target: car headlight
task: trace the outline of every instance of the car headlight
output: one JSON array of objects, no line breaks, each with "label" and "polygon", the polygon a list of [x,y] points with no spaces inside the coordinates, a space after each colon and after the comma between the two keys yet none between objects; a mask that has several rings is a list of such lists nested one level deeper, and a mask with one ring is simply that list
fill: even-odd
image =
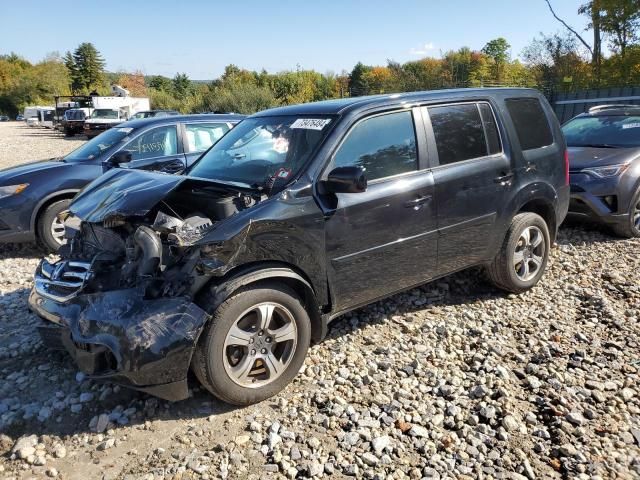
[{"label": "car headlight", "polygon": [[23,184],[14,185],[8,186],[0,186],[0,199],[18,194],[25,190],[29,186],[28,182]]},{"label": "car headlight", "polygon": [[618,165],[612,165],[600,167],[587,168],[582,170],[583,173],[588,173],[600,178],[609,178],[618,176],[624,172],[628,168],[628,164],[620,164]]}]

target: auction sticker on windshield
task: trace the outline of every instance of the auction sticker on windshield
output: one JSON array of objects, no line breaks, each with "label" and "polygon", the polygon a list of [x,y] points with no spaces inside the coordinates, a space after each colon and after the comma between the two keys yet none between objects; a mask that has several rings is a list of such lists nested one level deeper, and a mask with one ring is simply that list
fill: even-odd
[{"label": "auction sticker on windshield", "polygon": [[623,129],[640,128],[640,123],[631,123],[627,124],[623,124],[622,126],[622,130]]},{"label": "auction sticker on windshield", "polygon": [[298,119],[290,125],[290,129],[301,129],[322,130],[326,125],[330,123],[331,119]]}]

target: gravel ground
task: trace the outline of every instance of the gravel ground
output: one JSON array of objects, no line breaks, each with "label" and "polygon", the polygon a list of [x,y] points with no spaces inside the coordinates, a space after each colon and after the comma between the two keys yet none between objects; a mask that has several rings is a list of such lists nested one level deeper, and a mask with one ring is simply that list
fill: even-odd
[{"label": "gravel ground", "polygon": [[37,320],[25,306],[33,272],[42,253],[31,246],[0,246],[0,432],[0,478],[60,477],[65,479],[252,478],[354,477],[376,479],[465,478],[576,478],[583,479],[636,478],[640,477],[640,256],[640,240],[618,240],[599,228],[563,228],[540,286],[520,296],[506,295],[490,287],[479,269],[469,270],[376,303],[335,320],[325,341],[312,348],[297,380],[275,398],[244,409],[234,409],[213,399],[193,383],[191,399],[174,404],[109,384],[99,384],[83,378],[66,355],[45,350],[34,331]]},{"label": "gravel ground", "polygon": [[27,127],[24,122],[0,122],[0,170],[18,164],[60,156],[70,152],[86,141],[85,136],[78,136],[66,138],[60,133],[51,129]]}]

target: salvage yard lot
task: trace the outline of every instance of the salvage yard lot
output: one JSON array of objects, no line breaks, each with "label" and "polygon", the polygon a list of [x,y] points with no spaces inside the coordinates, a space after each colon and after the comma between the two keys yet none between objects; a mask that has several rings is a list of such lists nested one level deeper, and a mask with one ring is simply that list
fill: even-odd
[{"label": "salvage yard lot", "polygon": [[[463,272],[382,301],[337,319],[331,326],[328,339],[311,349],[300,376],[275,398],[241,410],[222,404],[195,386],[190,400],[172,404],[137,392],[84,379],[67,355],[49,352],[41,345],[35,330],[38,320],[28,312],[26,303],[32,276],[42,252],[33,246],[0,246],[0,433],[0,478],[29,478],[48,475],[68,479],[113,478],[261,478],[267,475],[384,478],[628,478],[640,475],[640,240],[617,240],[602,229],[562,228],[545,277],[536,288],[520,296],[506,295],[490,287],[479,269]],[[69,140],[48,130],[30,129],[14,122],[0,125],[0,168],[66,153],[81,143],[81,137]]]}]

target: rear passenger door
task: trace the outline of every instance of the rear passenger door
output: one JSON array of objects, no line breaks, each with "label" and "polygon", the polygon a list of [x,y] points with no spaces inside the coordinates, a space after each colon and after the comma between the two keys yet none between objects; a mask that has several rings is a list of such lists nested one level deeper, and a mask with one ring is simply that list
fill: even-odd
[{"label": "rear passenger door", "polygon": [[438,274],[446,274],[483,261],[491,254],[490,247],[494,242],[496,222],[501,205],[505,205],[512,183],[513,171],[510,159],[504,152],[494,110],[488,102],[469,102],[465,103],[440,104],[422,108],[430,148],[431,161],[434,166],[435,198],[437,207],[438,245]]},{"label": "rear passenger door", "polygon": [[231,129],[229,124],[225,122],[209,122],[207,123],[190,123],[184,124],[185,151],[187,162],[188,167],[199,158],[201,154],[209,148]]}]

